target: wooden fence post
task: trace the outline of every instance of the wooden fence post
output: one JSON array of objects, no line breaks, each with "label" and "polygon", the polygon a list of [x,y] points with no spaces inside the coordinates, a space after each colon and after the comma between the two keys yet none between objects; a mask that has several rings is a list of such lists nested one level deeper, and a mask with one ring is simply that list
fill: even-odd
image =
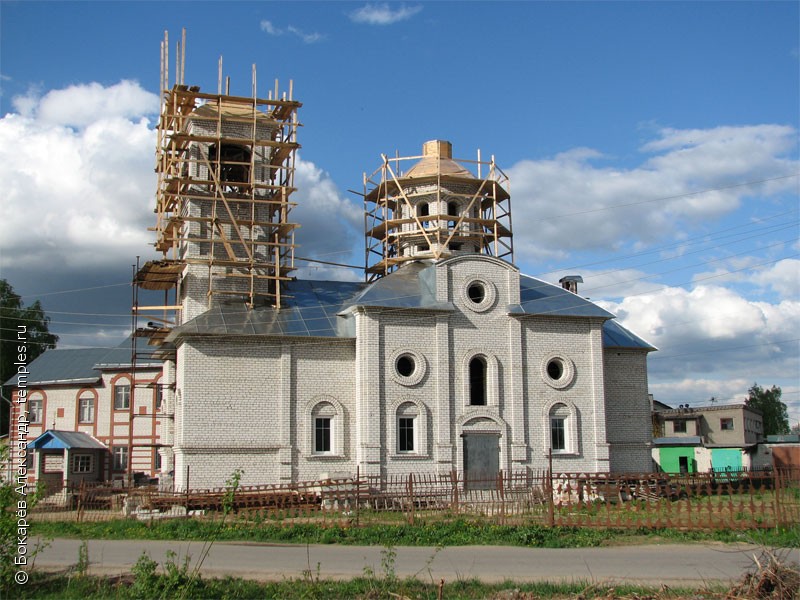
[{"label": "wooden fence post", "polygon": [[190,517],[189,516],[189,484],[190,466],[186,464],[186,485],[185,496],[186,504],[185,502],[186,514],[186,518]]},{"label": "wooden fence post", "polygon": [[359,521],[360,517],[359,513],[360,497],[360,470],[358,464],[356,467],[356,483],[355,506],[355,521],[357,528],[359,525]]},{"label": "wooden fence post", "polygon": [[459,510],[459,503],[458,480],[458,475],[456,470],[452,468],[451,473],[452,499],[452,508],[455,512],[457,514]]},{"label": "wooden fence post", "polygon": [[783,522],[781,511],[781,502],[782,500],[781,495],[782,489],[781,485],[782,481],[780,469],[773,469],[773,493],[775,508],[774,507],[775,513],[776,526],[781,526]]},{"label": "wooden fence post", "polygon": [[555,523],[554,510],[554,498],[553,477],[552,454],[552,447],[548,452],[548,471],[547,475],[548,499],[548,523],[549,527],[553,527]]},{"label": "wooden fence post", "polygon": [[[77,522],[81,522],[82,516],[84,497],[85,481],[82,479],[80,482],[78,490],[77,506],[76,507],[77,511],[76,518]],[[66,491],[69,493],[69,490]]]},{"label": "wooden fence post", "polygon": [[413,482],[414,476],[412,472],[408,476],[408,480],[407,487],[409,499],[409,524],[413,526],[414,518],[414,495]]},{"label": "wooden fence post", "polygon": [[500,499],[501,517],[501,523],[505,524],[506,508],[505,503],[504,476],[503,471],[501,468],[498,473],[497,480],[496,484],[497,484]]}]

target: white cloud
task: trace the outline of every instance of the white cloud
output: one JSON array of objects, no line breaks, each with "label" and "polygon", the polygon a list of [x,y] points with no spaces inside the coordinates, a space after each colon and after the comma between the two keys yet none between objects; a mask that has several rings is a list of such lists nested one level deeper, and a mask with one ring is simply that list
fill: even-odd
[{"label": "white cloud", "polygon": [[267,20],[261,20],[260,25],[261,29],[270,35],[278,36],[283,34],[283,30],[274,26],[271,21]]},{"label": "white cloud", "polygon": [[274,36],[280,36],[287,32],[301,39],[304,43],[309,44],[315,43],[324,40],[325,36],[322,34],[316,32],[308,33],[292,25],[288,25],[285,29],[280,28],[276,26],[269,20],[262,20],[260,23],[260,28],[268,34]]},{"label": "white cloud", "polygon": [[786,298],[796,298],[800,297],[800,260],[794,259],[784,259],[771,266],[770,268],[755,271],[750,278],[750,282],[760,285],[767,286]]},{"label": "white cloud", "polygon": [[18,114],[35,119],[38,123],[81,128],[105,118],[117,118],[134,119],[144,115],[158,115],[159,97],[145,90],[135,81],[124,80],[117,84],[105,87],[98,83],[75,85],[59,90],[52,90],[40,98],[35,92],[13,99],[13,104]]},{"label": "white cloud", "polygon": [[627,297],[620,303],[600,302],[603,307],[618,315],[621,324],[660,349],[649,358],[650,389],[657,399],[674,404],[686,402],[702,403],[712,396],[719,398],[733,398],[735,389],[746,395],[746,388],[755,381],[783,387],[796,385],[800,369],[797,333],[800,329],[800,300],[786,300],[776,303],[759,302],[748,299],[729,289],[717,286],[698,286],[693,289],[667,288],[656,293]]},{"label": "white cloud", "polygon": [[604,157],[596,150],[580,148],[542,160],[523,160],[508,169],[514,201],[515,249],[518,262],[563,256],[573,250],[614,250],[624,243],[647,244],[681,235],[703,223],[733,213],[747,198],[757,194],[765,196],[796,190],[799,161],[785,157],[796,145],[797,131],[791,127],[775,125],[722,127],[705,130],[662,129],[658,138],[644,145],[642,151],[656,155],[645,159],[638,167],[627,169],[595,166]]},{"label": "white cloud", "polygon": [[[34,118],[12,114],[0,119],[0,178],[4,183],[4,197],[0,210],[0,266],[33,269],[60,264],[65,268],[88,269],[114,263],[129,264],[133,256],[147,254],[150,235],[145,229],[152,222],[152,200],[155,188],[153,169],[154,133],[144,118],[133,121],[119,117],[99,116],[95,122],[80,130]],[[42,113],[35,106],[34,115]]]},{"label": "white cloud", "polygon": [[286,30],[295,35],[301,39],[304,43],[309,44],[315,43],[324,40],[324,35],[316,32],[310,33],[305,32],[299,28],[289,25]]},{"label": "white cloud", "polygon": [[[361,255],[363,246],[363,209],[343,197],[330,176],[312,162],[298,158],[296,166],[295,185],[298,189],[292,196],[292,201],[297,203],[291,214],[292,221],[300,224],[295,237],[298,247],[296,254],[303,257],[344,264],[352,264],[354,255]],[[360,279],[362,274],[351,270],[312,263],[298,262],[298,276],[304,274],[313,279],[332,279],[343,280]]]},{"label": "white cloud", "polygon": [[422,5],[410,6],[402,5],[398,8],[393,10],[388,3],[369,3],[364,6],[350,13],[350,19],[357,23],[372,25],[387,25],[409,19],[421,11]]}]

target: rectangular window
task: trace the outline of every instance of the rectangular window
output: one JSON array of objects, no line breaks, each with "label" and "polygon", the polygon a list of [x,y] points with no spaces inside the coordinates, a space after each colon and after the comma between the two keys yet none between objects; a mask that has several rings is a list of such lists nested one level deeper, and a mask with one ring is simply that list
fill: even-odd
[{"label": "rectangular window", "polygon": [[113,462],[113,469],[118,471],[122,470],[126,470],[128,465],[128,448],[125,446],[115,446],[112,448]]},{"label": "rectangular window", "polygon": [[153,467],[154,471],[160,471],[162,464],[162,460],[161,455],[157,448],[153,448]]},{"label": "rectangular window", "polygon": [[120,384],[114,386],[114,410],[128,410],[130,407],[130,385],[126,384]]},{"label": "rectangular window", "polygon": [[686,421],[674,421],[673,424],[673,432],[676,433],[686,433],[687,431],[687,426]]},{"label": "rectangular window", "polygon": [[92,468],[92,455],[87,455],[84,454],[80,455],[76,455],[72,457],[72,469],[73,473],[91,473],[93,469]]},{"label": "rectangular window", "polygon": [[398,420],[398,452],[415,452],[414,435],[414,425],[415,419],[412,417],[400,417]]},{"label": "rectangular window", "polygon": [[94,397],[89,398],[80,398],[79,403],[79,423],[90,423],[94,422]]},{"label": "rectangular window", "polygon": [[720,418],[720,429],[724,431],[734,431],[734,423],[733,418]]},{"label": "rectangular window", "polygon": [[42,423],[42,400],[40,399],[28,400],[28,419],[30,423]]},{"label": "rectangular window", "polygon": [[553,451],[563,451],[566,449],[565,438],[565,418],[553,417],[551,420],[551,447]]},{"label": "rectangular window", "polygon": [[314,451],[316,453],[329,453],[332,451],[331,444],[331,417],[316,417],[314,421],[315,438]]},{"label": "rectangular window", "polygon": [[155,408],[156,412],[160,411],[162,410],[164,390],[162,384],[156,384],[156,388],[155,393],[156,394],[155,401]]}]

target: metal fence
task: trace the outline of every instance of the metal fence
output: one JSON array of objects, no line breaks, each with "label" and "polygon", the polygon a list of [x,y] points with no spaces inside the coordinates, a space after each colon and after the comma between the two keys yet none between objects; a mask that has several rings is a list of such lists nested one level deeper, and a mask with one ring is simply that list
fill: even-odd
[{"label": "metal fence", "polygon": [[44,498],[35,510],[35,519],[87,521],[126,517],[147,520],[170,518],[216,518],[231,512],[237,519],[278,524],[311,523],[352,526],[385,523],[440,521],[466,517],[502,524],[617,528],[748,529],[800,523],[800,469],[781,469],[776,470],[677,475],[658,473],[601,474],[536,472],[529,470],[501,474],[490,480],[465,480],[462,473],[417,474],[389,477],[359,476],[351,478],[281,485],[246,486],[233,490],[222,488],[171,493],[151,488],[123,488],[87,483],[66,487]]}]

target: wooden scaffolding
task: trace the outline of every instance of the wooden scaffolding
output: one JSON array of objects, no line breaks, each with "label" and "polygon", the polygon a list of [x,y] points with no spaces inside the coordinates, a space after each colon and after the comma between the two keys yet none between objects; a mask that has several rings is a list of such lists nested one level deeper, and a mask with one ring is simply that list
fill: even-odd
[{"label": "wooden scaffolding", "polygon": [[281,307],[281,282],[288,280],[294,268],[294,224],[288,219],[292,206],[298,127],[297,111],[301,104],[293,99],[291,81],[288,92],[280,92],[277,82],[266,98],[258,98],[256,90],[256,72],[253,64],[252,97],[230,95],[230,80],[222,87],[222,63],[220,58],[218,90],[216,94],[202,92],[199,87],[184,85],[183,74],[185,34],[183,44],[178,46],[175,84],[169,86],[167,36],[162,44],[162,94],[161,113],[157,128],[156,163],[157,182],[156,201],[155,247],[162,255],[162,260],[147,262],[137,273],[135,283],[144,289],[159,290],[176,289],[174,305],[165,301],[164,309],[177,309],[188,291],[179,289],[188,272],[205,285],[209,305],[216,294],[242,296],[250,307],[260,303]]},{"label": "wooden scaffolding", "polygon": [[423,155],[390,158],[382,154],[382,163],[370,176],[364,175],[366,255],[365,264],[367,281],[373,281],[388,274],[406,262],[423,259],[434,260],[461,253],[463,249],[513,261],[513,248],[508,178],[495,162],[494,156],[488,161],[482,161],[479,150],[477,160],[451,159],[451,143],[436,140],[425,143]]}]

